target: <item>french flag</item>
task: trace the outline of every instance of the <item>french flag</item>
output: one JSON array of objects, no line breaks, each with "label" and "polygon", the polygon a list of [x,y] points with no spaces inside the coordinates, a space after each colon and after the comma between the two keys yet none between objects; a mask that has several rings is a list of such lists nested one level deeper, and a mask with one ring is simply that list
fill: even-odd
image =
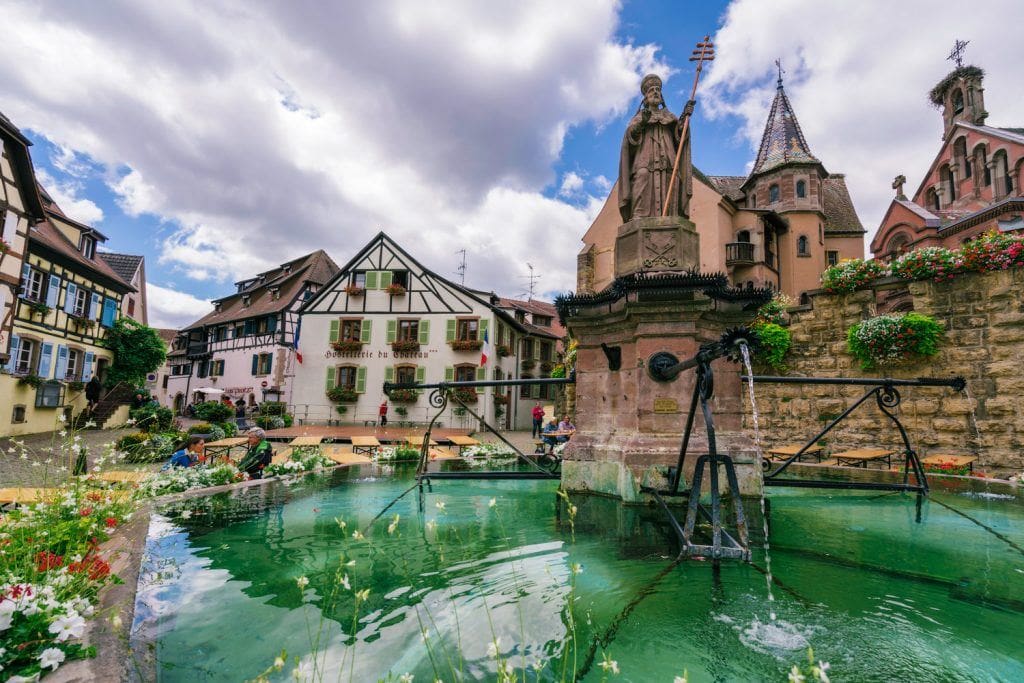
[{"label": "french flag", "polygon": [[295,351],[295,356],[298,363],[301,364],[303,361],[302,354],[298,351],[299,344],[299,340],[301,329],[301,316],[296,325],[293,342],[293,347]]},{"label": "french flag", "polygon": [[487,352],[489,344],[488,330],[485,328],[483,335],[483,343],[480,362],[480,366],[484,366],[487,362],[488,357]]}]

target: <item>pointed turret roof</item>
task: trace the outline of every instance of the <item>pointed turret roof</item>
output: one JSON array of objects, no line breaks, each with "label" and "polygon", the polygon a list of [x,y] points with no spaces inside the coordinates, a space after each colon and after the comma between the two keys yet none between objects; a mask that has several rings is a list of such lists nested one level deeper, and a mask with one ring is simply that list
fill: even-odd
[{"label": "pointed turret roof", "polygon": [[810,151],[790,102],[786,97],[781,77],[778,81],[777,92],[771,107],[757,157],[750,175],[754,176],[787,163],[821,163]]}]

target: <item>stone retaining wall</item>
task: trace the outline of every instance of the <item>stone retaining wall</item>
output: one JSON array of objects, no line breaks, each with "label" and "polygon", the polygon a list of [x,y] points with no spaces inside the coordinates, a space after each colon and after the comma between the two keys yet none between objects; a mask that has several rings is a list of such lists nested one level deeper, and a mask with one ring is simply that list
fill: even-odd
[{"label": "stone retaining wall", "polygon": [[[846,349],[847,328],[876,313],[876,302],[888,292],[868,289],[845,295],[820,294],[812,298],[812,306],[795,309],[790,317],[793,346],[786,360],[790,376],[856,377],[861,376],[908,378],[964,376],[968,386],[966,394],[958,394],[949,389],[907,387],[899,389],[903,400],[897,412],[918,452],[925,455],[936,453],[978,455],[975,469],[999,476],[1024,471],[1024,295],[1024,269],[963,275],[947,283],[917,282],[908,285],[914,311],[934,317],[947,331],[938,356],[883,371],[864,371]],[[810,438],[863,394],[864,387],[759,384],[756,389],[762,433],[766,446],[796,443]],[[825,439],[832,452],[859,447],[900,447],[899,434],[872,402],[861,406]],[[970,410],[974,410],[981,439],[975,436]],[[759,374],[778,374],[761,368]]]}]

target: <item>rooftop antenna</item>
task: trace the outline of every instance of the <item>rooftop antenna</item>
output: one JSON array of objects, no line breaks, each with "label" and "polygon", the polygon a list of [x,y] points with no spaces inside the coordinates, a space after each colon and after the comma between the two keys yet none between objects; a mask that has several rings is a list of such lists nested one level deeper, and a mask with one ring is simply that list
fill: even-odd
[{"label": "rooftop antenna", "polygon": [[534,298],[537,282],[541,277],[540,275],[535,273],[534,266],[530,263],[526,263],[529,270],[529,275],[519,277],[522,279],[526,279],[528,282],[528,291],[524,293],[528,296],[528,300],[532,301]]},{"label": "rooftop antenna", "polygon": [[461,260],[459,265],[456,270],[459,275],[460,279],[460,284],[465,287],[466,259],[466,249],[462,249],[455,252],[457,254],[461,254]]}]

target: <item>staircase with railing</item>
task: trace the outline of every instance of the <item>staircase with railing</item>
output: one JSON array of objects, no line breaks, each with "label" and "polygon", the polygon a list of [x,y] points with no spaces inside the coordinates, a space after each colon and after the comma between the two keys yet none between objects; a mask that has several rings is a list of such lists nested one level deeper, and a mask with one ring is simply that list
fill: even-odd
[{"label": "staircase with railing", "polygon": [[124,382],[120,382],[104,393],[91,410],[84,410],[74,418],[74,428],[79,429],[85,428],[86,424],[90,424],[89,428],[102,429],[105,424],[121,405],[125,405],[130,403],[135,390],[131,384]]}]

